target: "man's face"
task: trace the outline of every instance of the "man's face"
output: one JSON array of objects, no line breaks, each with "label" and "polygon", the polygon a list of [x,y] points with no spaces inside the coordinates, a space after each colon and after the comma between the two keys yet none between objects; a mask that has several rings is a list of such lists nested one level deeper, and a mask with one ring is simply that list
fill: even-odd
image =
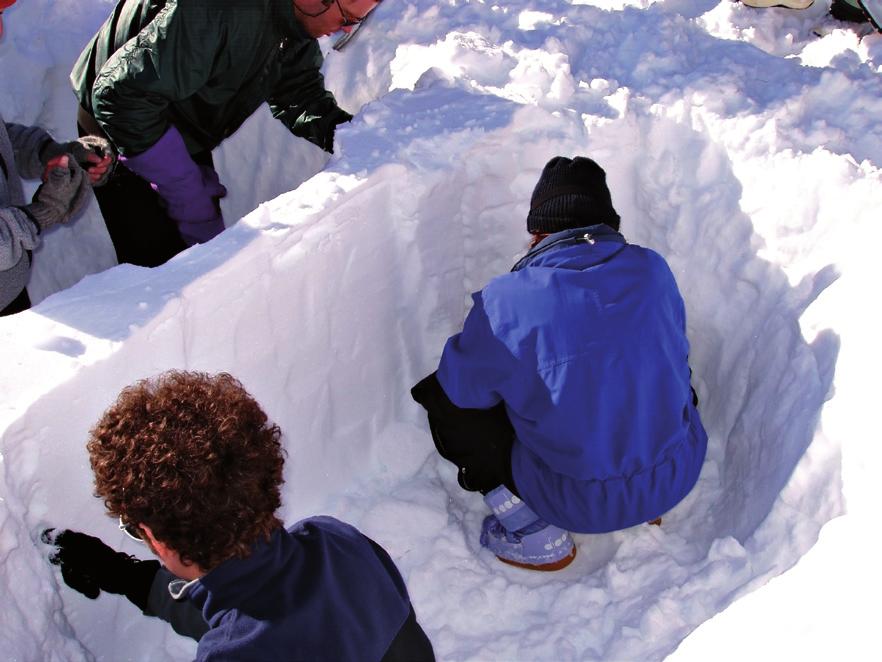
[{"label": "man's face", "polygon": [[340,30],[349,32],[353,26],[346,26],[346,22],[355,21],[363,18],[374,8],[379,4],[379,0],[333,0],[327,5],[315,0],[294,0],[295,15],[310,36],[316,38],[329,35]]}]

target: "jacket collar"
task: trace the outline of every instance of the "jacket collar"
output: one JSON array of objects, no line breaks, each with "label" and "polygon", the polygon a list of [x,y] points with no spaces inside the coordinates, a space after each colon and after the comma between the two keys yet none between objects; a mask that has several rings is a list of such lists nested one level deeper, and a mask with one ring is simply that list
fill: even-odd
[{"label": "jacket collar", "polygon": [[566,230],[549,235],[516,262],[511,271],[517,271],[529,266],[540,256],[563,247],[573,246],[580,244],[593,245],[599,242],[608,242],[619,244],[611,253],[602,257],[603,261],[608,259],[619,252],[627,243],[622,234],[604,224],[596,224],[584,227]]},{"label": "jacket collar", "polygon": [[254,543],[249,556],[242,558],[233,558],[226,560],[202,577],[183,586],[170,587],[170,592],[176,589],[178,594],[188,597],[204,611],[208,600],[211,604],[209,610],[204,612],[207,621],[210,612],[216,611],[237,601],[241,601],[262,590],[265,583],[282,567],[291,562],[294,552],[284,535],[284,530],[280,527],[271,534],[269,541],[259,540]]}]

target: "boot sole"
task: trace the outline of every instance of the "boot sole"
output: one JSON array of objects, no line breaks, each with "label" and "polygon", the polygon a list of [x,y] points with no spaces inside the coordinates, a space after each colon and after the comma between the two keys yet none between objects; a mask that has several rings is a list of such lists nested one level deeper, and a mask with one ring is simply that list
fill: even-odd
[{"label": "boot sole", "polygon": [[575,544],[570,554],[566,557],[553,563],[537,565],[518,562],[498,556],[496,558],[506,564],[525,569],[530,570],[547,572],[560,570],[568,566],[576,557],[576,549]]},{"label": "boot sole", "polygon": [[742,0],[742,4],[755,8],[761,8],[782,7],[797,10],[803,10],[808,8],[813,5],[814,0]]}]

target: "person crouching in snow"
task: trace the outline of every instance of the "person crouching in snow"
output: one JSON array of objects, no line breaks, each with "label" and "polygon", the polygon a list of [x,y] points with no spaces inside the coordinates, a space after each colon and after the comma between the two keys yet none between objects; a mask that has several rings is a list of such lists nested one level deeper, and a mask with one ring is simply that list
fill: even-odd
[{"label": "person crouching in snow", "polygon": [[284,460],[279,431],[237,380],[230,375],[172,371],[127,387],[91,432],[87,447],[95,477],[96,494],[127,534],[144,543],[163,561],[142,561],[111,549],[97,538],[79,532],[46,530],[41,537],[53,547],[50,557],[68,586],[93,599],[103,591],[124,595],[143,612],[167,620],[177,632],[198,640],[196,660],[434,660],[431,644],[417,622],[401,575],[385,550],[351,526],[329,517],[311,517],[285,529],[277,517]]},{"label": "person crouching in snow", "polygon": [[547,163],[532,195],[526,230],[534,236],[533,246],[509,273],[495,278],[476,295],[462,331],[446,341],[438,370],[413,387],[411,396],[427,410],[430,430],[438,452],[459,467],[458,481],[465,490],[480,491],[493,513],[483,520],[480,543],[504,562],[531,569],[556,570],[567,566],[577,553],[569,532],[604,533],[654,520],[680,502],[696,483],[706,452],[707,438],[698,414],[690,381],[684,305],[674,278],[664,259],[652,250],[628,243],[619,231],[620,219],[612,204],[603,169],[590,159],[557,157]]}]

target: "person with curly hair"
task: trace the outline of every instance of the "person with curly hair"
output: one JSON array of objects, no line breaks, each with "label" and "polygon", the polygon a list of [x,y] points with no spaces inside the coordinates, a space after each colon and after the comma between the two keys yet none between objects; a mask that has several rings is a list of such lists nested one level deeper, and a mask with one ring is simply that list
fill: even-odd
[{"label": "person with curly hair", "polygon": [[197,659],[434,660],[431,644],[416,620],[404,581],[387,552],[353,527],[330,517],[310,517],[286,529],[275,513],[280,506],[284,456],[280,430],[234,377],[228,374],[173,371],[127,386],[91,431],[87,447],[95,479],[95,492],[125,533],[147,545],[162,562],[140,560],[113,550],[95,537],[77,531],[47,529],[41,537],[54,548],[50,555],[67,585],[93,600],[103,591],[124,595],[144,613],[167,620],[177,632],[198,640]]}]

